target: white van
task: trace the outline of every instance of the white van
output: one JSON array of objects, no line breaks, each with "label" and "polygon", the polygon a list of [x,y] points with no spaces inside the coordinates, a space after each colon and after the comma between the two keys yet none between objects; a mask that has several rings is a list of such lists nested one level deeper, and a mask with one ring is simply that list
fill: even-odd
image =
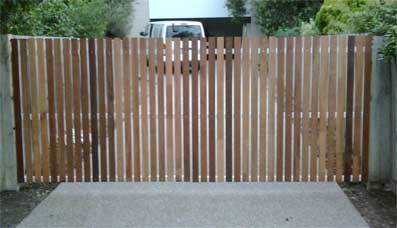
[{"label": "white van", "polygon": [[150,22],[146,27],[146,31],[140,33],[141,36],[146,36],[150,38],[163,38],[164,43],[166,38],[204,38],[205,34],[203,26],[201,22],[195,21],[159,21],[155,22]]},{"label": "white van", "polygon": [[[204,28],[201,22],[195,21],[158,21],[156,22],[150,22],[146,27],[145,31],[140,33],[140,35],[150,38],[162,38],[164,46],[166,43],[166,38],[196,38],[200,39],[201,38],[205,38],[205,33]],[[190,66],[192,59],[192,49],[191,51],[192,45],[190,40],[189,43],[189,49],[188,53]],[[198,40],[198,55],[197,57],[200,61],[200,40]],[[174,53],[174,44],[172,41],[172,53]],[[183,46],[182,40],[180,43],[181,50]],[[174,62],[174,54],[172,54],[172,62]],[[181,62],[182,60],[182,49],[180,58]],[[165,55],[164,57],[163,57],[165,62]]]}]

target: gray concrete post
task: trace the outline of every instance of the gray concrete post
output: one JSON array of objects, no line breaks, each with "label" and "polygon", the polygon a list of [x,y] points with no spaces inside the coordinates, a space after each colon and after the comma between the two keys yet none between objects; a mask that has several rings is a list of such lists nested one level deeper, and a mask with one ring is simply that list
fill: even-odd
[{"label": "gray concrete post", "polygon": [[17,190],[19,189],[17,181],[17,168],[15,142],[14,119],[14,112],[12,96],[12,89],[11,54],[11,47],[10,43],[11,35],[0,35],[0,127],[0,191],[5,190]]}]

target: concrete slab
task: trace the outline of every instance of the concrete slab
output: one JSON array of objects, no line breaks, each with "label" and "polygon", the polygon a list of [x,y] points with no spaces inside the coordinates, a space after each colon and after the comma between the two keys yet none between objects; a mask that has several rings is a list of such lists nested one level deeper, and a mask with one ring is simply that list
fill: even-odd
[{"label": "concrete slab", "polygon": [[64,183],[59,186],[17,227],[180,227],[369,227],[353,206],[337,184],[333,183]]}]

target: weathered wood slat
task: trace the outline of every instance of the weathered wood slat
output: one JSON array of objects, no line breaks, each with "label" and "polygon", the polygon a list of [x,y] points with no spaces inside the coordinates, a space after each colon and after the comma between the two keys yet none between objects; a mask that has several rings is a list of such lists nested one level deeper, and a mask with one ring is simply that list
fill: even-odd
[{"label": "weathered wood slat", "polygon": [[302,37],[296,37],[295,44],[295,75],[294,106],[294,134],[293,138],[294,142],[294,170],[293,174],[295,182],[300,180],[300,171],[301,149],[300,151],[301,145],[301,122],[302,100],[302,69]]},{"label": "weathered wood slat", "polygon": [[101,167],[100,171],[101,181],[107,181],[107,152],[106,139],[107,135],[106,126],[106,102],[105,85],[106,75],[104,71],[105,62],[104,61],[104,45],[105,39],[97,39],[97,47],[98,69],[98,92],[99,114],[99,133],[100,155],[101,159],[100,160]]},{"label": "weathered wood slat", "polygon": [[122,42],[123,44],[123,76],[124,82],[123,80],[124,104],[124,109],[125,131],[124,135],[125,149],[125,169],[126,181],[132,181],[132,154],[131,131],[131,82],[131,72],[130,43],[130,39],[124,38]]},{"label": "weathered wood slat", "polygon": [[[167,38],[166,41],[166,108],[167,116],[166,120],[167,128],[166,134],[167,140],[167,181],[173,182],[174,178],[173,167],[174,169],[173,160],[174,159],[173,152],[174,152],[173,145],[173,104],[172,99],[173,101],[172,91],[173,87],[172,56],[172,42],[171,38]],[[197,125],[196,128],[197,130]]]},{"label": "weathered wood slat", "polygon": [[[47,119],[48,107],[46,103],[46,81],[44,65],[44,46],[43,39],[37,39],[37,49],[38,67],[39,97],[38,96],[39,102],[40,128],[41,138],[40,137],[41,145],[41,165],[43,180],[43,182],[48,183],[49,181],[49,164],[48,153],[49,149],[48,136],[48,128]],[[73,159],[70,160],[73,161]]]},{"label": "weathered wood slat", "polygon": [[[81,182],[82,180],[82,152],[81,129],[81,121],[80,116],[81,110],[80,106],[81,94],[80,82],[81,82],[80,78],[79,63],[80,59],[79,58],[79,43],[78,39],[72,39],[72,61],[73,89],[72,87],[73,93],[73,107],[74,121],[73,119],[74,127],[74,156],[74,160],[76,172],[76,181]],[[98,47],[98,51],[103,50]],[[50,136],[51,138],[51,133]]]},{"label": "weathered wood slat", "polygon": [[267,91],[268,81],[267,83],[268,75],[268,65],[267,63],[268,59],[267,55],[268,41],[268,37],[262,37],[260,44],[260,76],[259,74],[260,80],[260,137],[260,143],[259,166],[259,181],[263,182],[266,181],[266,148],[267,140],[266,136],[267,118]]},{"label": "weathered wood slat", "polygon": [[[174,66],[175,88],[174,96],[175,100],[175,169],[176,181],[182,181],[182,127],[181,123],[182,121],[181,104],[182,106],[181,85],[181,60],[180,58],[181,54],[180,45],[174,45],[174,56],[177,56],[174,60]],[[180,39],[178,38],[173,39],[175,44],[180,44]]]},{"label": "weathered wood slat", "polygon": [[368,179],[368,171],[369,147],[369,143],[370,129],[370,122],[371,88],[371,80],[372,58],[372,36],[365,36],[365,58],[364,81],[364,97],[363,106],[364,104],[363,111],[363,116],[362,139],[362,177],[361,181],[365,183]]},{"label": "weathered wood slat", "polygon": [[150,155],[151,165],[150,169],[151,181],[157,181],[157,162],[158,156],[157,158],[156,137],[156,128],[157,130],[156,121],[156,87],[155,56],[155,52],[156,48],[155,43],[156,40],[152,37],[149,41],[149,76],[150,110],[150,118],[151,122],[150,127],[150,140],[151,144]]},{"label": "weathered wood slat", "polygon": [[140,142],[139,109],[139,84],[138,63],[139,65],[138,58],[138,39],[133,37],[131,41],[132,53],[132,66],[136,66],[132,68],[132,101],[133,123],[133,132],[134,154],[133,158],[134,162],[134,181],[137,182],[141,181],[141,167],[140,162],[141,158],[140,153]]},{"label": "weathered wood slat", "polygon": [[189,39],[185,38],[183,40],[183,99],[183,111],[184,115],[183,119],[184,145],[184,181],[189,182],[190,180],[190,173],[191,169],[190,164],[190,120],[189,116],[190,110],[190,97],[189,74]]},{"label": "weathered wood slat", "polygon": [[199,160],[198,152],[199,146],[198,123],[198,111],[199,107],[198,98],[198,39],[194,37],[191,41],[192,49],[192,91],[191,95],[192,101],[192,182],[199,182]]},{"label": "weathered wood slat", "polygon": [[[21,54],[21,78],[22,100],[23,126],[24,142],[25,163],[25,167],[27,179],[28,184],[33,182],[33,177],[32,179],[33,174],[32,151],[32,141],[31,134],[32,124],[30,118],[31,111],[30,100],[30,91],[29,80],[30,78],[28,72],[28,64],[22,64],[24,63],[28,63],[28,57],[27,40],[20,40]],[[59,53],[59,46],[58,51]]]},{"label": "weathered wood slat", "polygon": [[249,138],[249,110],[250,80],[250,71],[249,66],[250,60],[249,53],[250,45],[249,38],[244,37],[242,43],[243,52],[243,56],[242,61],[243,61],[242,72],[242,99],[243,99],[242,103],[243,129],[243,133],[242,168],[242,173],[243,181],[245,182],[249,181],[249,173],[250,175],[249,166],[249,143],[250,145]]},{"label": "weathered wood slat", "polygon": [[[207,169],[208,165],[207,164],[207,123],[207,41],[205,38],[201,38],[200,41],[200,137],[201,151],[200,155],[201,161],[201,182],[207,182],[207,174],[208,176]],[[181,68],[175,64],[175,77],[178,77],[177,71]],[[180,56],[179,52],[175,52],[175,56]],[[180,112],[176,112],[178,117]],[[178,99],[175,92],[176,99]],[[179,58],[175,59],[178,60]]]},{"label": "weathered wood slat", "polygon": [[294,41],[292,36],[287,38],[286,61],[286,86],[285,91],[286,89],[285,108],[285,114],[286,112],[285,120],[285,181],[291,181],[292,173],[292,145],[293,147],[292,140],[292,124],[293,96],[293,68],[288,66],[290,66],[293,64],[293,43]]},{"label": "weathered wood slat", "polygon": [[149,109],[148,108],[147,75],[147,57],[146,50],[147,52],[146,43],[146,39],[139,39],[140,46],[139,53],[140,51],[139,60],[140,83],[141,87],[141,127],[142,133],[141,137],[142,159],[142,181],[147,182],[149,179],[149,151],[148,147],[149,145],[148,134],[148,130],[149,122],[148,113]]},{"label": "weathered wood slat", "polygon": [[308,181],[308,170],[309,148],[309,119],[310,97],[310,73],[311,55],[310,51],[311,45],[311,37],[307,36],[304,39],[304,49],[303,72],[303,97],[302,104],[303,108],[302,131],[302,165],[301,169],[302,181]]},{"label": "weathered wood slat", "polygon": [[342,180],[343,169],[344,143],[344,119],[345,103],[345,99],[346,67],[346,44],[347,38],[347,36],[339,37],[339,41],[338,64],[338,90],[337,99],[338,99],[337,103],[338,107],[337,106],[338,113],[337,111],[336,130],[336,181],[341,184]]},{"label": "weathered wood slat", "polygon": [[275,152],[275,93],[276,75],[275,77],[276,69],[276,43],[277,41],[275,37],[269,37],[269,75],[268,98],[269,96],[268,103],[269,104],[268,111],[268,141],[268,181],[273,182],[275,176],[274,174]]},{"label": "weathered wood slat", "polygon": [[337,57],[336,53],[337,47],[337,41],[336,36],[331,36],[330,47],[330,58],[329,73],[328,78],[329,76],[328,107],[328,125],[327,132],[328,130],[327,141],[328,150],[327,157],[327,180],[332,182],[335,174],[335,158],[336,154],[335,129],[335,121],[336,99],[336,81]]},{"label": "weathered wood slat", "polygon": [[123,92],[122,87],[123,80],[122,82],[121,65],[121,40],[117,38],[113,40],[114,44],[114,69],[115,95],[115,111],[116,125],[116,147],[117,159],[116,157],[117,165],[117,178],[118,182],[123,181],[124,172],[123,155],[123,117],[122,115],[123,111],[122,96]]},{"label": "weathered wood slat", "polygon": [[277,56],[278,54],[277,67],[278,67],[277,74],[277,147],[276,145],[277,151],[276,161],[277,165],[277,181],[283,181],[283,168],[284,170],[283,163],[284,160],[283,155],[283,148],[284,142],[283,137],[284,131],[283,127],[284,109],[284,45],[285,41],[284,37],[280,37],[277,39],[278,45],[278,51]]},{"label": "weathered wood slat", "polygon": [[251,41],[252,43],[251,48],[252,46],[251,53],[251,140],[251,181],[256,182],[258,179],[258,66],[259,62],[258,59],[259,37],[254,37]]},{"label": "weathered wood slat", "polygon": [[90,76],[89,74],[90,80],[89,84],[90,90],[90,97],[91,119],[90,123],[91,131],[90,129],[91,135],[91,147],[92,165],[92,169],[93,181],[99,181],[99,166],[98,161],[99,163],[98,146],[98,130],[97,107],[97,87],[96,56],[95,48],[96,48],[96,39],[89,39],[89,68]]},{"label": "weathered wood slat", "polygon": [[353,182],[358,182],[359,180],[361,157],[362,142],[361,140],[362,122],[362,118],[363,86],[363,48],[365,43],[364,36],[361,35],[356,37],[357,41],[356,61],[355,70],[356,74],[355,75],[355,88],[354,93],[355,91],[354,100],[355,98],[354,105],[354,135],[353,156]]},{"label": "weathered wood slat", "polygon": [[224,182],[224,160],[225,162],[224,155],[224,124],[225,126],[224,119],[224,84],[225,80],[224,69],[224,37],[217,37],[217,72],[216,76],[217,80],[217,143],[216,147],[217,161],[217,182]]},{"label": "weathered wood slat", "polygon": [[234,157],[234,181],[239,182],[241,181],[241,37],[234,37],[234,67],[233,71],[234,87],[234,143],[233,147]]},{"label": "weathered wood slat", "polygon": [[313,53],[312,66],[313,64],[312,71],[312,104],[311,111],[312,115],[311,124],[311,160],[310,167],[311,165],[310,174],[310,181],[317,181],[317,162],[319,149],[318,146],[318,103],[319,85],[320,71],[319,73],[320,67],[320,57],[319,53],[320,41],[320,37],[316,36],[317,37],[313,37]]},{"label": "weathered wood slat", "polygon": [[158,117],[159,146],[158,145],[159,150],[158,154],[159,158],[159,180],[161,181],[165,181],[165,145],[164,118],[164,75],[163,52],[163,40],[161,39],[157,39],[157,67],[158,81],[157,79],[158,87],[158,113],[159,119]]},{"label": "weathered wood slat", "polygon": [[354,74],[354,58],[355,36],[348,36],[348,42],[347,65],[347,81],[346,88],[347,86],[346,99],[346,110],[345,141],[345,154],[344,159],[345,157],[344,164],[345,168],[344,169],[344,182],[350,182],[350,176],[352,173],[352,154],[353,150],[352,146],[353,122],[352,116],[353,110]]},{"label": "weathered wood slat", "polygon": [[12,79],[13,91],[12,98],[13,96],[13,101],[15,117],[15,142],[16,150],[17,172],[17,179],[18,183],[24,183],[24,168],[23,163],[24,165],[23,156],[23,137],[22,124],[23,120],[21,110],[20,82],[19,75],[20,75],[19,66],[20,49],[18,49],[18,39],[11,39],[11,46],[12,50],[11,54],[12,74]]},{"label": "weathered wood slat", "polygon": [[28,38],[29,60],[29,76],[31,80],[30,83],[31,108],[32,112],[32,138],[33,154],[34,170],[35,182],[41,182],[41,161],[39,140],[40,140],[39,126],[40,122],[39,110],[38,97],[38,81],[36,71],[37,67],[36,62],[37,58],[36,53],[36,40],[33,38],[29,39]]},{"label": "weathered wood slat", "polygon": [[49,154],[50,168],[51,182],[57,182],[57,162],[56,149],[57,145],[56,138],[56,120],[55,116],[56,112],[55,105],[55,99],[56,99],[54,86],[55,78],[54,70],[53,43],[52,39],[46,39],[46,50],[47,72],[47,84],[48,96],[49,118],[49,132],[50,130],[49,138],[50,142],[49,147]]},{"label": "weathered wood slat", "polygon": [[319,181],[325,181],[325,168],[326,164],[327,144],[327,136],[326,121],[327,115],[326,117],[327,107],[327,88],[328,66],[328,48],[329,36],[321,36],[321,50],[320,83],[320,90],[319,94],[320,108],[320,122],[319,129],[320,127],[319,136]]},{"label": "weathered wood slat", "polygon": [[233,97],[232,90],[232,62],[232,54],[233,38],[228,36],[225,40],[226,55],[225,80],[225,90],[226,108],[225,106],[226,112],[226,124],[225,122],[226,127],[225,144],[226,149],[225,154],[226,178],[226,182],[232,182],[232,149],[233,145],[232,140],[232,125],[233,121],[232,116],[232,101]]},{"label": "weathered wood slat", "polygon": [[209,48],[208,52],[209,54],[208,58],[209,66],[209,70],[208,74],[209,82],[208,80],[209,86],[208,90],[209,102],[209,133],[208,131],[209,137],[209,182],[215,182],[215,152],[216,154],[215,145],[215,90],[215,38],[210,36],[209,41]]},{"label": "weathered wood slat", "polygon": [[108,120],[107,124],[108,126],[107,133],[109,138],[108,141],[108,147],[109,159],[108,163],[109,169],[109,181],[115,181],[115,142],[115,134],[114,111],[114,91],[113,68],[113,44],[112,39],[106,39],[106,61],[107,65],[106,72],[107,100],[107,108]]}]

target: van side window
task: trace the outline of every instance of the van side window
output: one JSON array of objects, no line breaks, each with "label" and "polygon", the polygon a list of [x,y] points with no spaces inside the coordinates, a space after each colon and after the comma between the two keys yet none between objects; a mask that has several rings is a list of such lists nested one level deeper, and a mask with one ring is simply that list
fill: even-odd
[{"label": "van side window", "polygon": [[162,29],[163,25],[159,24],[154,24],[152,30],[152,36],[150,37],[155,38],[163,37],[162,36]]}]

